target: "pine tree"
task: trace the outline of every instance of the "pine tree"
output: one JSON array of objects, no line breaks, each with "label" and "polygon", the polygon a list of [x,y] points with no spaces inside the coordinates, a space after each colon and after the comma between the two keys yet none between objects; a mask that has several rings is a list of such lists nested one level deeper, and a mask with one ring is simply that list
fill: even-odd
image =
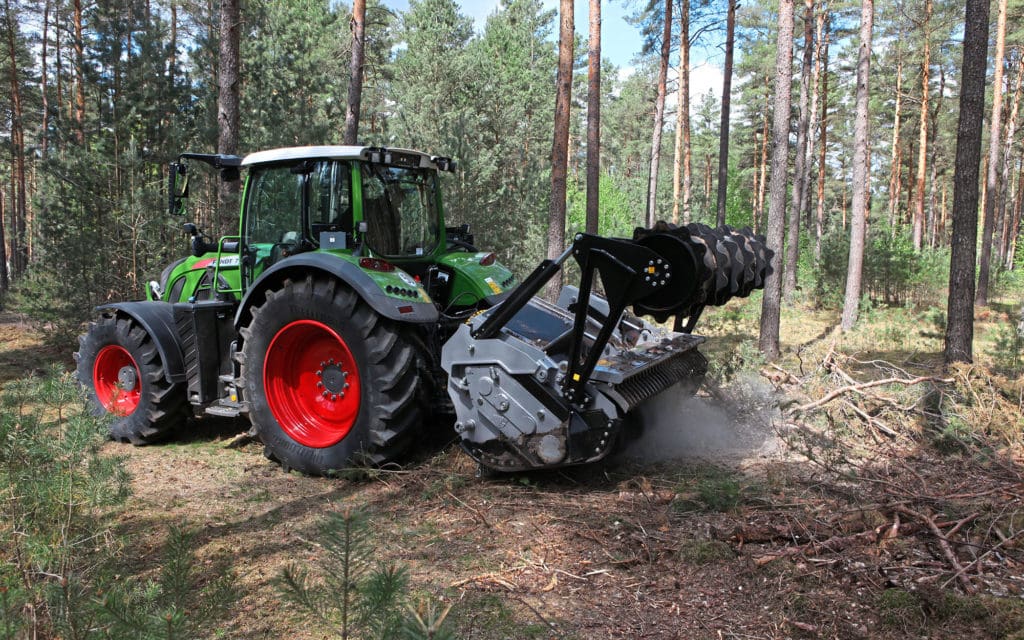
[{"label": "pine tree", "polygon": [[853,189],[851,208],[850,245],[845,295],[841,325],[844,330],[851,330],[858,319],[864,256],[868,207],[870,159],[868,137],[869,81],[873,15],[874,9],[873,0],[861,0],[860,40],[857,71],[856,112],[854,126]]},{"label": "pine tree", "polygon": [[949,290],[944,355],[946,364],[973,361],[973,310],[977,232],[978,184],[984,111],[989,19],[989,0],[966,0],[959,117],[957,136],[953,199],[953,227],[951,243]]},{"label": "pine tree", "polygon": [[790,126],[791,78],[794,19],[794,0],[780,0],[778,19],[778,34],[775,70],[775,99],[773,113],[773,140],[770,201],[766,229],[766,247],[774,252],[771,262],[772,272],[765,278],[760,326],[759,349],[770,361],[778,358],[781,352],[779,338],[781,307],[781,272],[784,217],[786,205],[786,181],[788,158],[788,142]]}]

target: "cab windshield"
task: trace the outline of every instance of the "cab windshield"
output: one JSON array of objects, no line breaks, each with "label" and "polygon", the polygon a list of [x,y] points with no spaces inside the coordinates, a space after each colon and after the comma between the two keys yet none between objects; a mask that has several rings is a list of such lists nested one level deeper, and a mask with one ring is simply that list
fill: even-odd
[{"label": "cab windshield", "polygon": [[367,226],[366,242],[374,252],[384,256],[409,257],[426,255],[433,252],[438,242],[438,213],[436,193],[436,172],[426,169],[373,164],[363,164],[362,169],[362,186],[363,216]]}]

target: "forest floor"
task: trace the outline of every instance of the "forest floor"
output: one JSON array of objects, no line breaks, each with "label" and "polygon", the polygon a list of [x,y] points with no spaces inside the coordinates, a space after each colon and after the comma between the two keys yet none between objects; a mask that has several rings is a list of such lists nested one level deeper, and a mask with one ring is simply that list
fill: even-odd
[{"label": "forest floor", "polygon": [[[853,334],[836,333],[837,314],[794,307],[783,318],[785,358],[773,365],[758,361],[753,345],[758,304],[752,300],[721,309],[704,323],[713,380],[693,398],[667,396],[644,413],[645,435],[621,456],[604,463],[552,472],[478,478],[473,462],[454,445],[437,445],[392,469],[366,471],[331,480],[289,473],[265,459],[259,443],[225,446],[247,426],[235,421],[196,420],[166,444],[138,448],[109,442],[104,449],[125,457],[134,490],[118,519],[118,533],[131,542],[122,550],[124,576],[155,575],[170,526],[187,523],[198,530],[194,545],[200,567],[211,581],[226,563],[236,575],[240,597],[210,637],[311,639],[331,637],[281,598],[274,581],[291,562],[316,570],[322,557],[318,526],[327,512],[353,507],[369,516],[380,557],[409,567],[414,597],[453,604],[448,620],[459,638],[1024,638],[1024,467],[1020,380],[976,366],[941,371],[941,341],[920,317],[902,310],[877,310]],[[0,385],[54,361],[70,366],[70,350],[45,349],[38,335],[10,314],[0,316]],[[994,306],[978,318],[978,354],[991,351],[996,329],[1017,314],[1019,303]]]}]

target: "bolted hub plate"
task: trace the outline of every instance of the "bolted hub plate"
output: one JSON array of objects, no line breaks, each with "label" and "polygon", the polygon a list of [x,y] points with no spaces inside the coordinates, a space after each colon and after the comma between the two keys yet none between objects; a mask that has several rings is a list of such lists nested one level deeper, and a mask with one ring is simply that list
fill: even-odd
[{"label": "bolted hub plate", "polygon": [[346,380],[348,376],[348,372],[341,369],[339,365],[335,364],[331,364],[322,369],[322,381],[325,389],[332,394],[344,394],[344,390],[348,387]]}]

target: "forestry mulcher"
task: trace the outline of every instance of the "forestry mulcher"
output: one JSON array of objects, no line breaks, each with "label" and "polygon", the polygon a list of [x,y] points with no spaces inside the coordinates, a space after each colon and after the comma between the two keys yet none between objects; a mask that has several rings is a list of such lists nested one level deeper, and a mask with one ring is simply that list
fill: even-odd
[{"label": "forestry mulcher", "polygon": [[[195,162],[210,165],[226,180],[237,180],[246,169],[238,235],[212,241],[190,223],[192,255],[170,265],[148,287],[146,300],[103,305],[79,344],[76,373],[97,413],[110,415],[112,438],[139,445],[158,441],[192,416],[246,416],[271,459],[308,474],[326,474],[356,464],[382,464],[413,448],[446,416],[466,452],[487,469],[506,471],[557,467],[600,460],[640,426],[628,418],[639,404],[686,381],[700,381],[707,363],[696,348],[704,339],[691,333],[703,309],[761,288],[772,258],[761,237],[724,227],[659,225],[628,240],[579,234],[559,258],[544,261],[521,282],[487,250],[478,250],[467,226],[446,227],[438,173],[455,170],[454,160],[403,149],[349,146],[317,146],[263,151],[244,157],[186,153],[170,165],[168,189],[170,212],[182,215]],[[536,296],[570,257],[579,264],[579,286],[565,286],[554,304]],[[640,318],[674,322],[672,331]]]}]

